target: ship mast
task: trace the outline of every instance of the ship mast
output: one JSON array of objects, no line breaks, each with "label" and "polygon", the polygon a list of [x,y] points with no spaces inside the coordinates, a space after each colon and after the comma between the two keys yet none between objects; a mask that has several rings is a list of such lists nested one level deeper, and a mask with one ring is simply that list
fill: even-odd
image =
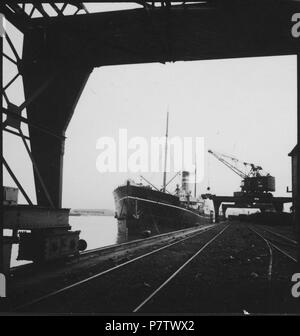
[{"label": "ship mast", "polygon": [[166,173],[167,163],[167,155],[168,139],[168,130],[169,116],[169,112],[168,110],[167,115],[166,129],[166,133],[165,150],[165,157],[164,166],[163,183],[163,192],[166,192],[166,179],[167,171]]}]

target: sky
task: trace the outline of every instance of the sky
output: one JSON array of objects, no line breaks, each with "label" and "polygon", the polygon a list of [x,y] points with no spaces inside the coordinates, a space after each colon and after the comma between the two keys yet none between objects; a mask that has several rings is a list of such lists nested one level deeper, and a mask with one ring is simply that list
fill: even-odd
[{"label": "sky", "polygon": [[[120,128],[127,129],[129,138],[139,136],[149,139],[154,136],[163,136],[165,132],[166,114],[169,110],[169,137],[204,137],[205,148],[237,157],[243,161],[252,162],[263,167],[265,171],[276,177],[276,196],[291,196],[285,192],[288,185],[291,189],[291,163],[288,154],[296,143],[296,56],[267,57],[170,63],[166,64],[149,64],[109,66],[94,69],[78,103],[66,134],[63,191],[63,206],[70,208],[103,208],[114,209],[112,190],[129,178],[138,179],[139,174],[130,173],[101,173],[97,170],[96,161],[101,151],[96,146],[98,139],[104,136],[111,137],[117,141]],[[230,195],[239,189],[241,178],[209,154],[204,155],[204,179],[197,187],[199,193],[205,193],[208,185],[212,192],[219,195]],[[31,164],[20,139],[6,133],[4,134],[5,157],[22,183],[31,198],[35,201]],[[152,173],[142,173],[145,177],[159,187],[162,183],[162,174]],[[21,82],[10,90],[20,104],[24,99]],[[5,76],[6,81],[13,76],[13,68],[7,65]],[[4,178],[5,185],[14,185],[6,172]],[[178,181],[175,179],[170,191]],[[20,195],[19,199],[22,204],[24,200]],[[27,126],[22,126],[25,133]],[[174,175],[169,174],[168,179]]]},{"label": "sky", "polygon": [[[165,135],[166,111],[169,110],[169,137],[178,136],[204,137],[205,148],[234,156],[244,161],[260,164],[265,170],[276,177],[277,191],[275,195],[286,196],[286,187],[291,185],[290,159],[287,155],[296,143],[296,60],[294,56],[228,60],[180,62],[165,65],[161,64],[131,65],[99,68],[94,70],[81,97],[67,132],[64,172],[64,205],[74,207],[113,207],[111,191],[128,178],[139,176],[131,173],[98,173],[95,163],[100,152],[96,147],[97,140],[102,136],[110,136],[117,140],[120,127],[128,129],[128,137],[141,136],[147,137]],[[205,173],[204,180],[198,187],[198,192],[203,193],[209,184],[212,193],[223,195],[232,195],[233,191],[239,190],[241,178],[213,157],[207,154],[204,161]],[[154,184],[160,186],[162,182],[162,174],[146,173],[143,175]]]}]

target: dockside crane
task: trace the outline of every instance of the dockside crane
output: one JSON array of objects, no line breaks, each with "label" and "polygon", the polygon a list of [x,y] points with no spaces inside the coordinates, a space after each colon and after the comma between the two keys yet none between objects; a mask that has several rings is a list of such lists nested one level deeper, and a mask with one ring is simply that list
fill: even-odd
[{"label": "dockside crane", "polygon": [[[208,152],[242,178],[241,187],[241,193],[244,194],[258,194],[256,195],[264,194],[275,191],[275,178],[268,173],[264,172],[261,166],[258,166],[252,163],[243,162],[236,158],[210,150]],[[245,172],[236,165],[242,164],[246,170]]]},{"label": "dockside crane", "polygon": [[235,192],[234,191],[233,196],[214,195],[209,193],[201,195],[203,199],[212,199],[214,206],[215,218],[215,222],[219,222],[219,209],[222,204],[222,211],[224,216],[228,207],[235,208],[252,208],[259,209],[263,212],[267,210],[272,212],[274,211],[283,212],[283,204],[291,202],[292,198],[288,197],[275,197],[271,192],[275,191],[275,177],[270,175],[269,173],[264,172],[262,167],[251,163],[241,161],[236,158],[210,150],[208,152],[242,178],[241,187],[241,191]]}]

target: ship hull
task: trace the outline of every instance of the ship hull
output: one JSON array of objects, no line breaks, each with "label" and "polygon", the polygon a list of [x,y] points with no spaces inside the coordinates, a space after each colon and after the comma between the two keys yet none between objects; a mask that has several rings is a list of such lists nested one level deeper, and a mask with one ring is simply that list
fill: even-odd
[{"label": "ship hull", "polygon": [[208,218],[200,215],[196,210],[186,208],[182,206],[177,196],[153,190],[149,188],[130,185],[119,187],[113,191],[116,210],[116,217],[119,223],[119,228],[129,236],[139,236],[147,234],[159,234],[182,229],[205,224],[209,222]]}]

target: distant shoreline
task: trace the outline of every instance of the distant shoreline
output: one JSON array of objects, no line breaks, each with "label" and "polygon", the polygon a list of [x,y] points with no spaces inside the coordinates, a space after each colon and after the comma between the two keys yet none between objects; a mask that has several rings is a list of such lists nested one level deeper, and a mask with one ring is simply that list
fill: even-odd
[{"label": "distant shoreline", "polygon": [[114,212],[112,210],[106,209],[71,209],[70,212],[70,216],[114,216]]}]

